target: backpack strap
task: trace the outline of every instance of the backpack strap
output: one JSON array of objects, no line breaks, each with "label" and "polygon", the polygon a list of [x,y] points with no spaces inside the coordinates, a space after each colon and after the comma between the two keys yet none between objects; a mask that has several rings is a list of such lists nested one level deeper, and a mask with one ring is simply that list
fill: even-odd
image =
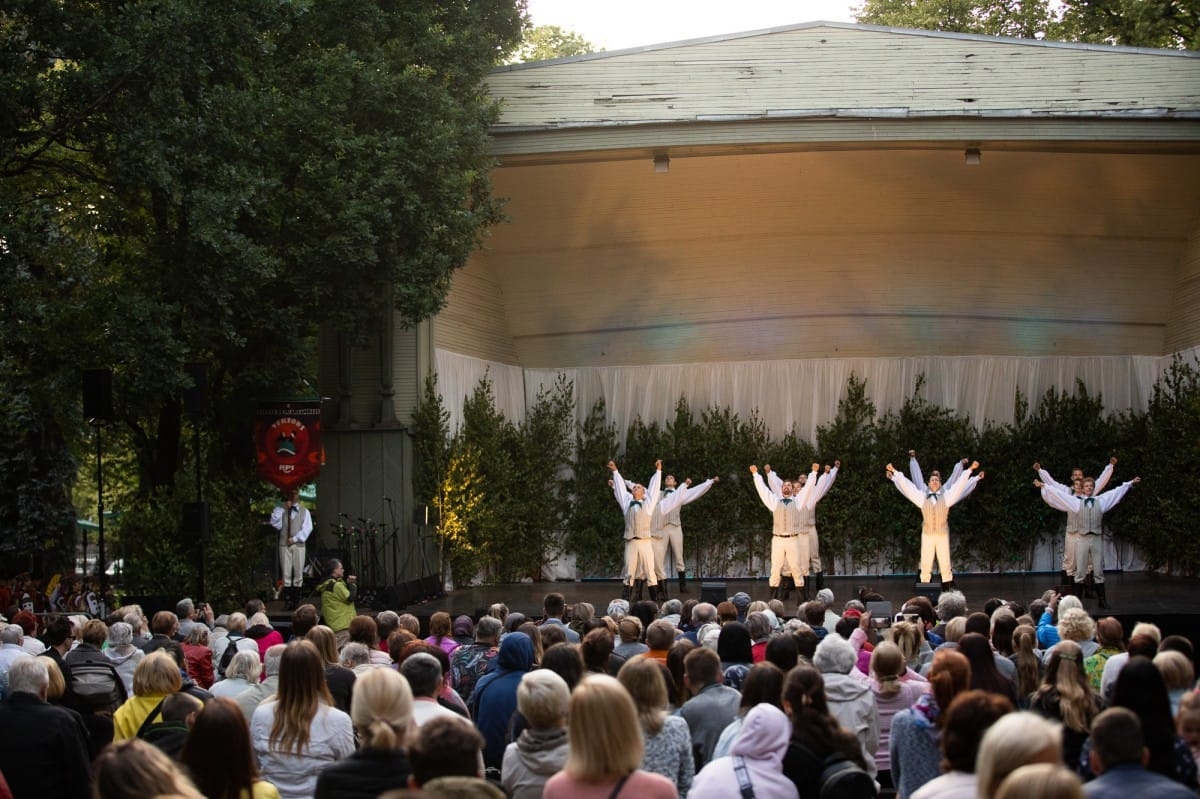
[{"label": "backpack strap", "polygon": [[608,799],[616,799],[628,779],[629,775],[623,775],[618,781]]},{"label": "backpack strap", "polygon": [[745,764],[744,756],[733,756],[734,771],[738,781],[742,799],[755,799],[755,795],[749,777]]},{"label": "backpack strap", "polygon": [[151,711],[146,717],[136,733],[135,737],[139,738],[143,738],[145,734],[151,727],[156,716],[160,715],[165,698],[165,696]]}]

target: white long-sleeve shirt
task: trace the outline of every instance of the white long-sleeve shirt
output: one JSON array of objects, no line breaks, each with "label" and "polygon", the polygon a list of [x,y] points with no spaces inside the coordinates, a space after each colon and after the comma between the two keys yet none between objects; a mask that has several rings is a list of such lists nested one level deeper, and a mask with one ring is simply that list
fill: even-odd
[{"label": "white long-sleeve shirt", "polygon": [[286,531],[284,515],[286,508],[282,505],[275,507],[270,518],[270,525],[282,533],[290,532],[290,537],[301,543],[305,542],[311,534],[313,527],[311,515],[307,509],[301,505],[297,504],[292,506],[288,527]]},{"label": "white long-sleeve shirt", "polygon": [[661,470],[657,470],[650,480],[643,499],[639,501],[634,499],[619,471],[614,471],[612,475],[614,495],[625,519],[625,539],[651,537],[654,510],[659,501],[661,476]]},{"label": "white long-sleeve shirt", "polygon": [[1088,497],[1074,495],[1064,487],[1052,488],[1047,485],[1048,492],[1043,493],[1043,497],[1050,506],[1068,513],[1079,514],[1080,533],[1102,533],[1102,515],[1119,503],[1134,483],[1129,480],[1119,486],[1099,494]]}]

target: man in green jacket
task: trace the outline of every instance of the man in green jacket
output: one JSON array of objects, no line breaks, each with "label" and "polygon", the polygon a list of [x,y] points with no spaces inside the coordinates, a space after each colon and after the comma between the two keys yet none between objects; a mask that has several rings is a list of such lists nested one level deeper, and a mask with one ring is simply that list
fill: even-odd
[{"label": "man in green jacket", "polygon": [[339,650],[349,639],[348,629],[353,618],[358,614],[354,603],[357,591],[356,578],[353,574],[343,578],[345,568],[339,559],[331,559],[329,563],[329,577],[318,586],[322,601],[322,614],[325,624],[335,633]]}]

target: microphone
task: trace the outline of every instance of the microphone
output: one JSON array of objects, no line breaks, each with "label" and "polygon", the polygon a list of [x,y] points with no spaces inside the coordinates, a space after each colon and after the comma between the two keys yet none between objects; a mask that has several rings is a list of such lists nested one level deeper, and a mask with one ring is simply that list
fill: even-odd
[{"label": "microphone", "polygon": [[388,496],[384,496],[382,497],[386,502],[391,503],[392,502],[392,498]]}]

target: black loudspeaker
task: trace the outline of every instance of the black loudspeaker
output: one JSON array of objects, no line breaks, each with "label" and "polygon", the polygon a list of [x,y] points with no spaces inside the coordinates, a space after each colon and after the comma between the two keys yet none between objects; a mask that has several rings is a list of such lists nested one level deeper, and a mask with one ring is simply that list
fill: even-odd
[{"label": "black loudspeaker", "polygon": [[914,588],[914,596],[925,596],[936,607],[937,602],[941,592],[940,584],[931,582],[927,583],[916,582]]},{"label": "black loudspeaker", "polygon": [[701,602],[711,603],[715,606],[724,601],[728,598],[726,582],[702,582],[701,587]]},{"label": "black loudspeaker", "polygon": [[435,506],[423,505],[416,507],[413,512],[413,524],[425,526],[438,526],[440,522],[439,512]]},{"label": "black loudspeaker", "polygon": [[206,364],[197,362],[185,363],[185,371],[191,379],[191,387],[185,389],[183,396],[184,411],[189,414],[199,415],[207,413],[209,402]]},{"label": "black loudspeaker", "polygon": [[108,369],[90,369],[83,372],[83,410],[85,419],[94,423],[111,422],[114,418],[112,396],[112,372]]},{"label": "black loudspeaker", "polygon": [[189,502],[183,504],[181,531],[186,535],[202,542],[207,542],[211,531],[211,525],[209,507],[206,502]]}]

